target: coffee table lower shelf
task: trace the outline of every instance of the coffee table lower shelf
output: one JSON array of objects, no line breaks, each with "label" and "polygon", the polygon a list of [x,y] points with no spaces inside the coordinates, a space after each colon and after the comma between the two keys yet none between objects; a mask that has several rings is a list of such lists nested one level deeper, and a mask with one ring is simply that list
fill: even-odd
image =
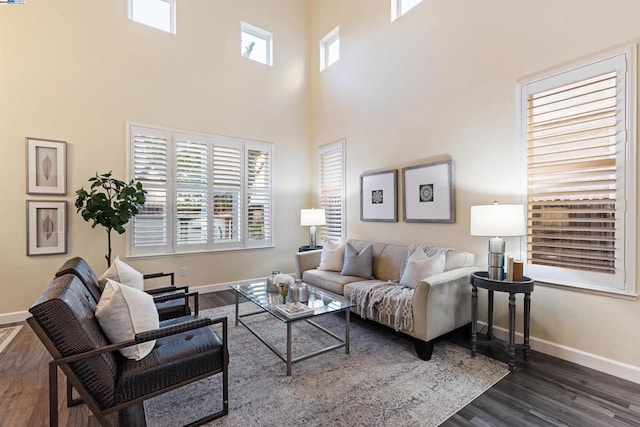
[{"label": "coffee table lower shelf", "polygon": [[[247,317],[264,314],[271,314],[264,310],[238,315],[238,306],[236,303],[236,325],[239,323],[245,327],[277,356],[286,364],[286,375],[291,377],[292,365],[301,361],[341,348],[345,348],[345,353],[349,355],[349,337],[350,313],[349,309],[345,310],[345,337],[343,338],[326,328],[307,318],[298,319],[292,320],[286,323],[287,331],[287,336],[286,355],[277,349],[275,345],[265,338],[254,328],[241,319]],[[339,341],[337,344],[331,345],[301,356],[292,357],[292,328],[293,324],[300,321],[304,321],[331,336]]]}]

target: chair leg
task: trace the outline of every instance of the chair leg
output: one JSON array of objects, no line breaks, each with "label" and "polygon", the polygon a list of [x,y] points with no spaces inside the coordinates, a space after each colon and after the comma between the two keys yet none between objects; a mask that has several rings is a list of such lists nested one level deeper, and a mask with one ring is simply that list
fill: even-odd
[{"label": "chair leg", "polygon": [[57,365],[51,362],[49,365],[49,393],[50,427],[58,427],[58,401],[57,378]]},{"label": "chair leg", "polygon": [[73,399],[73,387],[68,377],[67,378],[66,382],[67,384],[67,407],[71,407],[79,405],[85,402],[81,399],[83,398]]}]

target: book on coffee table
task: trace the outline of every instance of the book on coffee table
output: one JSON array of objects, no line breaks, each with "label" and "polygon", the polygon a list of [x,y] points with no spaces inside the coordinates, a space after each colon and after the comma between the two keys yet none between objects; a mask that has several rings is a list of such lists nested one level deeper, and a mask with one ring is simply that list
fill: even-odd
[{"label": "book on coffee table", "polygon": [[302,303],[298,302],[291,302],[289,303],[276,305],[275,309],[284,314],[288,317],[292,318],[299,317],[311,314],[314,312],[314,309]]}]

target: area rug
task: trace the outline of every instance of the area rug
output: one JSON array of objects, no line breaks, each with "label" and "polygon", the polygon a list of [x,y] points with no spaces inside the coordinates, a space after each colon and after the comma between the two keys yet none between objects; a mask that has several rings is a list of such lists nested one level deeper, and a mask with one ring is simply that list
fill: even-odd
[{"label": "area rug", "polygon": [[8,327],[0,328],[0,354],[7,347],[12,340],[18,333],[22,327],[22,325],[15,326]]},{"label": "area rug", "polygon": [[[479,355],[472,359],[468,350],[445,341],[436,343],[431,361],[424,362],[416,357],[411,340],[386,328],[352,316],[350,355],[341,348],[293,365],[292,376],[286,377],[286,365],[243,326],[234,324],[233,305],[201,312],[208,317],[227,316],[229,320],[229,415],[207,425],[213,426],[394,426],[438,426],[509,373],[507,365]],[[221,408],[221,375],[216,375],[154,398],[144,403],[148,427],[163,427],[183,425]],[[336,341],[304,322],[297,322],[293,327],[293,354],[301,354]],[[286,342],[286,325],[267,314],[250,317],[252,325],[272,340],[284,353]],[[340,334],[344,333],[344,318],[335,314],[319,317],[318,322]],[[245,303],[241,309],[255,311],[253,303]]]}]

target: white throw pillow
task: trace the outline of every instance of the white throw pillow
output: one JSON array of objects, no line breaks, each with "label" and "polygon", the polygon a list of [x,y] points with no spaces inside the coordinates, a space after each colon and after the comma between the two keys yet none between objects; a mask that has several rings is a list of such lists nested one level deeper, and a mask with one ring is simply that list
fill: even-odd
[{"label": "white throw pillow", "polygon": [[444,272],[446,258],[444,253],[437,253],[428,258],[423,248],[419,247],[407,258],[406,264],[400,280],[400,285],[412,288],[415,288],[420,281],[433,275]]},{"label": "white throw pillow", "polygon": [[[113,281],[108,279],[95,311],[95,315],[102,329],[107,337],[112,343],[116,343],[133,339],[137,333],[159,328],[159,316],[152,296],[142,291]],[[149,354],[155,346],[155,340],[120,349],[121,354],[129,359],[140,360]]]},{"label": "white throw pillow", "polygon": [[144,283],[143,274],[134,269],[134,268],[123,262],[117,256],[109,268],[99,279],[109,279],[121,284],[135,288],[140,290],[144,290]]},{"label": "white throw pillow", "polygon": [[345,242],[336,243],[329,241],[324,241],[320,263],[317,270],[336,271],[341,271],[343,267],[345,250]]}]

